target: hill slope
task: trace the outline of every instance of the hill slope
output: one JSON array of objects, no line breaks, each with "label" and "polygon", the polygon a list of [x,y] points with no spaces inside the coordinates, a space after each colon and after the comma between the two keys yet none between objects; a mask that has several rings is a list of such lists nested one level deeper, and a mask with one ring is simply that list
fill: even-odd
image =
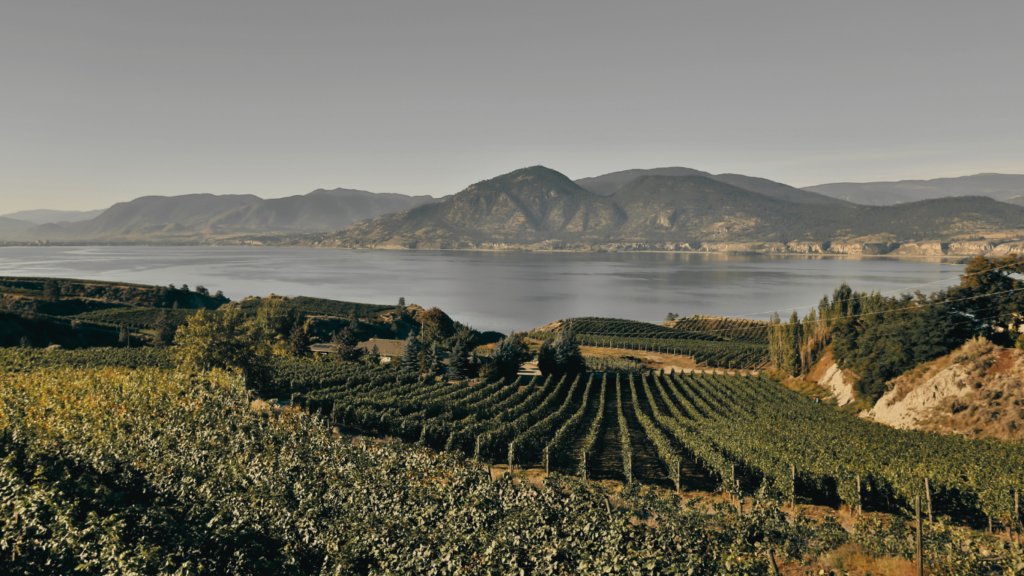
[{"label": "hill slope", "polygon": [[909,180],[889,182],[847,183],[833,183],[807,187],[804,190],[855,203],[871,205],[888,205],[953,196],[984,196],[1005,202],[1016,196],[1024,195],[1024,175],[1014,175],[986,173],[956,178],[947,178],[928,180]]},{"label": "hill slope", "polygon": [[729,184],[741,189],[762,194],[777,199],[799,203],[835,205],[846,205],[848,202],[813,192],[806,191],[766,179],[746,176],[738,174],[723,174],[715,175],[702,171],[681,167],[667,167],[651,169],[634,169],[610,173],[600,176],[580,179],[575,182],[585,189],[600,196],[609,196],[624,188],[635,179],[646,176],[701,176]]},{"label": "hill slope", "polygon": [[36,225],[40,225],[49,223],[70,222],[75,222],[92,219],[100,215],[106,209],[102,209],[87,211],[72,211],[41,209],[36,210],[26,210],[4,215],[4,217],[27,221]]},{"label": "hill slope", "polygon": [[715,243],[714,250],[723,249],[723,243],[748,243],[724,248],[785,251],[789,242],[816,244],[820,252],[834,242],[877,242],[890,251],[894,242],[940,239],[995,230],[1016,230],[1024,228],[1024,208],[1003,204],[987,198],[950,198],[889,207],[795,203],[752,192],[703,176],[637,176],[610,196],[600,196],[586,191],[560,173],[537,165],[478,183],[443,202],[369,220],[332,234],[290,238],[285,242],[298,245],[392,248],[487,248],[500,247],[594,249],[615,248],[620,244],[662,249],[695,248]]},{"label": "hill slope", "polygon": [[12,236],[21,231],[34,227],[35,223],[8,217],[0,217],[0,239],[3,239]]},{"label": "hill slope", "polygon": [[122,241],[149,241],[190,240],[258,232],[307,232],[337,230],[360,220],[437,201],[428,195],[414,197],[398,194],[381,194],[340,188],[335,190],[318,190],[309,194],[277,199],[265,200],[253,195],[223,195],[197,194],[168,197],[152,196],[116,204],[91,220],[79,222],[42,225],[22,232],[18,238],[30,240],[86,241],[93,240]]}]

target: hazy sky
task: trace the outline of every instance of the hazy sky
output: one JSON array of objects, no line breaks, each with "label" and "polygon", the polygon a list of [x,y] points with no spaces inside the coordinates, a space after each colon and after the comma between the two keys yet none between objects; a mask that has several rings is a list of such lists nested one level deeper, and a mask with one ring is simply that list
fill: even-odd
[{"label": "hazy sky", "polygon": [[685,2],[364,2],[37,2],[10,0],[0,7],[0,214],[31,208],[92,209],[144,195],[250,193],[273,198],[336,187],[439,196],[459,191],[471,183],[529,165],[542,164],[576,178],[636,167],[679,166],[760,176],[800,186],[829,182],[953,176],[984,172],[1024,173],[1024,2],[859,1]]}]

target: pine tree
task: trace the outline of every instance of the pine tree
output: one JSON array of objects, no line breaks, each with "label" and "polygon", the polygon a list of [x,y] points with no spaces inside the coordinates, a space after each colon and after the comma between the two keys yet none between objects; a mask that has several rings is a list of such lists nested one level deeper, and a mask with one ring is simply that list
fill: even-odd
[{"label": "pine tree", "polygon": [[529,356],[528,347],[523,340],[520,334],[514,332],[498,342],[491,356],[493,366],[497,374],[509,381],[515,378],[523,363]]},{"label": "pine tree", "polygon": [[555,355],[555,351],[551,341],[545,340],[542,344],[538,352],[537,359],[537,365],[542,375],[546,377],[554,373],[558,370],[558,364]]},{"label": "pine tree", "polygon": [[469,360],[467,350],[465,344],[459,339],[452,348],[449,358],[448,374],[453,378],[462,378],[468,376]]},{"label": "pine tree", "polygon": [[360,352],[356,346],[359,341],[349,328],[346,327],[332,337],[332,343],[334,347],[334,351],[338,359],[344,361],[352,361],[358,359]]},{"label": "pine tree", "polygon": [[166,310],[162,310],[154,327],[155,334],[154,343],[157,346],[165,346],[171,344],[173,341],[175,331],[175,327],[171,325],[170,319]]},{"label": "pine tree", "polygon": [[404,297],[400,297],[398,301],[398,307],[403,309],[406,305],[406,301]]},{"label": "pine tree", "polygon": [[61,293],[61,288],[57,281],[52,279],[47,279],[44,284],[44,297],[47,301],[54,302],[59,301]]},{"label": "pine tree", "polygon": [[557,367],[555,374],[559,376],[565,374],[577,374],[585,370],[585,363],[579,346],[571,329],[560,332],[553,345],[554,357]]},{"label": "pine tree", "polygon": [[297,323],[292,329],[290,336],[290,354],[294,357],[300,358],[308,356],[310,352],[309,348],[310,342],[303,325]]},{"label": "pine tree", "polygon": [[422,348],[419,340],[415,334],[411,333],[404,343],[401,360],[402,368],[406,370],[419,372],[419,357]]},{"label": "pine tree", "polygon": [[426,352],[423,356],[422,371],[430,375],[437,375],[442,373],[442,358],[443,352],[440,346],[436,341],[427,346]]}]

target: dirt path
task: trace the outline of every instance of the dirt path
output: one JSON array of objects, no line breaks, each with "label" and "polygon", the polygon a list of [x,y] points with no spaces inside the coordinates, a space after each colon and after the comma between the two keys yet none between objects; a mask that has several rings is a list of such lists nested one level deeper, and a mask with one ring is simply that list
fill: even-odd
[{"label": "dirt path", "polygon": [[590,478],[596,480],[611,480],[622,482],[626,480],[623,468],[622,457],[622,448],[617,417],[617,408],[616,391],[613,380],[610,377],[605,396],[605,410],[600,435],[592,462],[588,462],[590,470]]},{"label": "dirt path", "polygon": [[[681,472],[681,482],[683,489],[713,492],[718,483],[707,471],[696,462],[688,451],[673,440],[673,444],[677,449],[682,459]],[[671,417],[671,411],[652,382],[652,392],[656,406],[660,412]],[[651,410],[645,394],[638,387],[638,394],[641,398],[641,408],[648,414],[654,414]],[[662,427],[663,432],[671,439],[673,435]]]},{"label": "dirt path", "polygon": [[[661,461],[653,444],[647,437],[646,433],[636,415],[631,391],[627,379],[623,379],[622,389],[623,412],[629,428],[633,458],[632,465],[633,469],[634,481],[655,485],[667,488],[673,488],[674,484],[668,477],[667,471]],[[645,401],[638,390],[638,402],[642,410],[649,414],[649,407],[645,406]]]}]

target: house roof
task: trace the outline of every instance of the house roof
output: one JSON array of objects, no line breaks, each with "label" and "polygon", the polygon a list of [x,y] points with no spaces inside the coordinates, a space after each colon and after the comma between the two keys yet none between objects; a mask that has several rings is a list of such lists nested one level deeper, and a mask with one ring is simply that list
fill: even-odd
[{"label": "house roof", "polygon": [[404,343],[402,340],[378,339],[372,338],[368,341],[360,343],[356,346],[369,352],[376,346],[381,356],[397,357],[401,355]]}]

